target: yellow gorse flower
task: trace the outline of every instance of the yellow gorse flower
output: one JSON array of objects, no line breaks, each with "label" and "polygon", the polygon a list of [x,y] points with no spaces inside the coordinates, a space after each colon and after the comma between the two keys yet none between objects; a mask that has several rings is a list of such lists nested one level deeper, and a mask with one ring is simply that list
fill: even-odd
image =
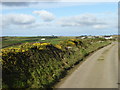
[{"label": "yellow gorse flower", "polygon": [[61,49],[63,48],[59,45],[57,45],[54,47]]},{"label": "yellow gorse flower", "polygon": [[22,50],[22,52],[25,52],[25,50]]},{"label": "yellow gorse flower", "polygon": [[43,46],[50,45],[50,43],[42,43],[41,45]]},{"label": "yellow gorse flower", "polygon": [[39,50],[43,50],[43,48],[39,48]]},{"label": "yellow gorse flower", "polygon": [[69,41],[68,40],[67,45],[75,45],[75,43],[71,41]]},{"label": "yellow gorse flower", "polygon": [[72,41],[76,41],[78,39],[69,39]]},{"label": "yellow gorse flower", "polygon": [[40,46],[42,44],[40,43],[35,43],[32,45],[36,46]]},{"label": "yellow gorse flower", "polygon": [[45,47],[46,45],[50,45],[50,43],[37,43],[29,44],[31,43],[26,43],[22,45],[20,45],[20,46],[16,48],[12,47],[6,48],[0,50],[0,56],[4,56],[7,55],[7,54],[12,52],[13,53],[25,52],[29,50],[31,48],[35,46],[37,46],[38,50],[42,50],[46,48]]},{"label": "yellow gorse flower", "polygon": [[50,45],[50,43],[33,43],[34,46],[43,46]]}]

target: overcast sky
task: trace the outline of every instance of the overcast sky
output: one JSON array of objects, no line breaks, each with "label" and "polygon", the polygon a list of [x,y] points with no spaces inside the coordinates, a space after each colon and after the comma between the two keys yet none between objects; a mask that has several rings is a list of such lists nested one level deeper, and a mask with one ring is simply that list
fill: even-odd
[{"label": "overcast sky", "polygon": [[5,36],[40,36],[47,35],[66,36],[70,36],[89,35],[104,35],[117,34],[118,32],[117,24],[118,20],[118,4],[114,2],[115,3],[110,2],[112,3],[106,2],[108,3],[102,3],[94,2],[96,3],[90,2],[92,3],[68,2],[44,2],[46,3],[41,2],[37,3],[38,2],[32,3],[34,2],[14,2],[16,3],[10,2],[5,2],[3,3],[2,4],[2,8],[0,8],[0,20],[2,17],[2,22],[0,22],[0,26],[2,27],[2,35]]}]

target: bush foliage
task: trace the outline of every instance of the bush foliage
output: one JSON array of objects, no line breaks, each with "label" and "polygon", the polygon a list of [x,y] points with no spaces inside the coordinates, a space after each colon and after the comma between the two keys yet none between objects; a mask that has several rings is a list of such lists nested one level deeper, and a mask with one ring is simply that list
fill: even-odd
[{"label": "bush foliage", "polygon": [[6,48],[1,50],[1,54],[2,58],[1,57],[2,67],[2,75],[3,73],[2,80],[3,88],[46,88],[51,87],[60,79],[65,76],[67,70],[68,70],[72,67],[77,63],[81,61],[86,56],[90,53],[98,49],[99,48],[109,44],[110,42],[100,39],[88,39],[84,40],[76,39],[70,39],[68,40],[63,41],[58,45],[53,45],[49,43],[28,43],[21,45],[17,48]]}]

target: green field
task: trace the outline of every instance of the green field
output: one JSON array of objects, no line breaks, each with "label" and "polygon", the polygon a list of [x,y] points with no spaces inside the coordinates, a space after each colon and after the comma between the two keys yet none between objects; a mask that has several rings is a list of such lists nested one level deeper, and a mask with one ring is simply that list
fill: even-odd
[{"label": "green field", "polygon": [[[29,42],[30,43],[39,42],[43,43],[41,42],[45,42],[55,44],[59,44],[61,40],[62,41],[67,39],[76,38],[74,37],[59,37],[45,36],[40,36],[36,37],[2,37],[2,48],[11,47],[9,46],[15,47],[21,44]],[[44,38],[47,39],[43,41],[40,39]],[[1,44],[1,43],[0,42],[0,44]]]}]

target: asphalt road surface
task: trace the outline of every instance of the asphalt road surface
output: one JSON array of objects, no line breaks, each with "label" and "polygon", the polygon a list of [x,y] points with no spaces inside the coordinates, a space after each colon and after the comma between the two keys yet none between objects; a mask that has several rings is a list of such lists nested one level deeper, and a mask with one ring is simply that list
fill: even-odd
[{"label": "asphalt road surface", "polygon": [[86,59],[72,74],[67,77],[67,79],[62,82],[62,81],[55,87],[58,88],[118,88],[118,46],[117,42],[113,42],[112,44],[105,47],[97,51]]}]

